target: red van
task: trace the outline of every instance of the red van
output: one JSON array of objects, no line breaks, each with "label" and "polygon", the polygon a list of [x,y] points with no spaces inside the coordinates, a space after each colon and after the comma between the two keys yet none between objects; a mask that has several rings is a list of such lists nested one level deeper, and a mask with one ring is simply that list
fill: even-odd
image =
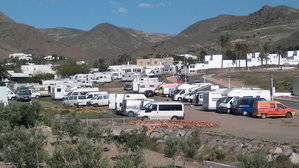
[{"label": "red van", "polygon": [[264,118],[271,117],[285,117],[290,118],[294,116],[295,116],[296,113],[294,109],[289,108],[281,103],[277,101],[256,101],[254,107],[254,111],[253,116],[258,117]]}]

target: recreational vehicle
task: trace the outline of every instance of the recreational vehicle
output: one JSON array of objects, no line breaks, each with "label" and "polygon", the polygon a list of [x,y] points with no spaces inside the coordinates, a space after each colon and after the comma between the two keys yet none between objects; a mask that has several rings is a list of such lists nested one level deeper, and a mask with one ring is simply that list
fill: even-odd
[{"label": "recreational vehicle", "polygon": [[206,110],[216,110],[216,104],[218,100],[219,99],[223,97],[221,91],[208,91],[210,92],[205,92],[203,95],[203,109]]},{"label": "recreational vehicle", "polygon": [[111,73],[94,73],[94,77],[93,82],[96,83],[107,83],[112,82],[112,77]]},{"label": "recreational vehicle", "polygon": [[140,74],[132,72],[128,72],[123,74],[122,75],[121,81],[124,82],[131,82],[136,78],[140,77]]},{"label": "recreational vehicle", "polygon": [[154,101],[153,99],[126,99],[128,100],[124,100],[123,102],[121,114],[124,115],[131,117],[135,116],[137,113],[143,106],[144,105]]},{"label": "recreational vehicle", "polygon": [[109,105],[109,97],[108,93],[104,94],[101,94],[94,97],[88,101],[88,104],[94,106],[98,107],[101,106],[105,106]]},{"label": "recreational vehicle", "polygon": [[158,82],[158,78],[140,77],[142,78],[135,78],[132,83],[133,87],[133,91],[136,92],[138,92],[139,88],[139,84],[149,82]]},{"label": "recreational vehicle", "polygon": [[162,83],[158,82],[143,82],[139,84],[138,93],[145,93],[147,91],[153,91]]}]

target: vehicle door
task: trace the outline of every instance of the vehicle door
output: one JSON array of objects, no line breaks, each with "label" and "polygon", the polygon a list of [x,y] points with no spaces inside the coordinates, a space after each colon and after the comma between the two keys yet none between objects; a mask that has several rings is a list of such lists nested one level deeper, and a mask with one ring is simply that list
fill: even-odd
[{"label": "vehicle door", "polygon": [[159,120],[160,118],[159,114],[158,113],[158,105],[156,104],[151,104],[151,106],[147,109],[150,109],[145,111],[145,112],[148,117],[152,120]]},{"label": "vehicle door", "polygon": [[286,112],[287,108],[285,105],[281,104],[277,104],[277,108],[275,110],[275,114],[278,115],[283,115],[284,116],[285,115],[287,111]]},{"label": "vehicle door", "polygon": [[101,97],[103,97],[102,102],[103,107],[104,106],[109,105],[109,95],[104,95]]}]

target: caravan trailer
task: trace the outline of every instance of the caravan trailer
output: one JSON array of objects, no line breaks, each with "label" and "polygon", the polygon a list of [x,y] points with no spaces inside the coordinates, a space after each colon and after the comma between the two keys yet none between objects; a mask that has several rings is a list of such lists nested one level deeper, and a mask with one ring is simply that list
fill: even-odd
[{"label": "caravan trailer", "polygon": [[218,100],[219,99],[223,97],[222,95],[222,91],[208,91],[210,92],[205,92],[203,95],[203,109],[206,110],[216,110],[216,104]]},{"label": "caravan trailer", "polygon": [[93,82],[96,83],[107,83],[112,82],[112,77],[111,73],[104,73],[98,72],[100,73],[94,73],[94,77]]}]

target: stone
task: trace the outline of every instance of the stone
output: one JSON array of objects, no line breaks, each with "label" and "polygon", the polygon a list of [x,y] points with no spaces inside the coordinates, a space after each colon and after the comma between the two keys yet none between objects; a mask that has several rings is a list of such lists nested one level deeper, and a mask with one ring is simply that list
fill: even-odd
[{"label": "stone", "polygon": [[272,155],[270,154],[268,154],[267,157],[266,157],[268,162],[272,162],[274,160]]},{"label": "stone", "polygon": [[299,154],[295,153],[292,153],[290,157],[289,156],[290,161],[294,164],[299,164]]},{"label": "stone", "polygon": [[274,154],[280,154],[284,151],[279,147],[276,147],[272,149],[269,151],[269,153]]},{"label": "stone", "polygon": [[162,132],[154,131],[156,132],[152,132],[150,135],[150,138],[160,139],[164,137],[166,135]]},{"label": "stone", "polygon": [[287,146],[283,146],[283,148],[282,146],[283,150],[282,154],[285,156],[289,156],[293,153],[293,149],[291,147]]}]

